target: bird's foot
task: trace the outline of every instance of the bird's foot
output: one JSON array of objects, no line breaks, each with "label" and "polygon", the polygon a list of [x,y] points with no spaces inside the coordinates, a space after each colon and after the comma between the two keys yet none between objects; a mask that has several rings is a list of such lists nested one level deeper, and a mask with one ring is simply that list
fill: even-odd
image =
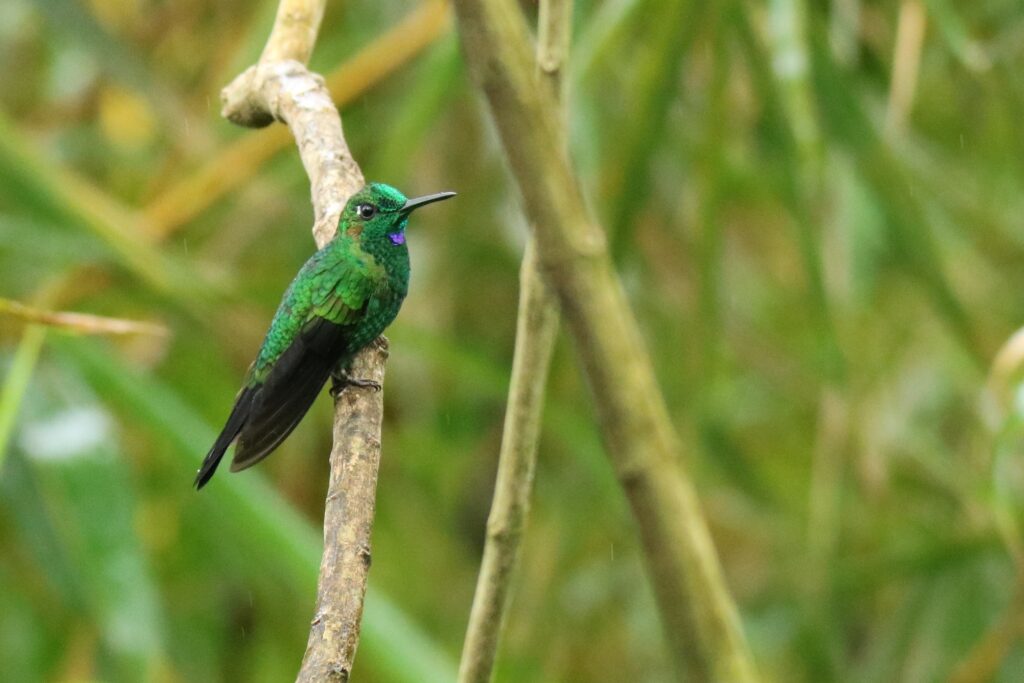
[{"label": "bird's foot", "polygon": [[353,378],[349,377],[347,380],[347,385],[363,388],[368,388],[378,393],[382,388],[381,384],[373,380],[369,379]]},{"label": "bird's foot", "polygon": [[336,399],[348,386],[352,386],[371,389],[376,392],[382,389],[381,384],[373,380],[351,377],[344,373],[336,371],[331,374],[332,385],[330,391],[331,396]]}]

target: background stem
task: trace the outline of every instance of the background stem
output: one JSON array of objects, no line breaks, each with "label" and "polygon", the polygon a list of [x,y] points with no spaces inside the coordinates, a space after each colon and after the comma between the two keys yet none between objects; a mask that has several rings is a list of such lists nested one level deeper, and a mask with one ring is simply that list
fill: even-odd
[{"label": "background stem", "polygon": [[537,270],[535,246],[531,240],[526,247],[520,275],[521,288],[514,360],[493,502],[488,520],[486,541],[460,664],[459,681],[463,683],[490,681],[492,673],[512,579],[530,506],[545,386],[559,323],[557,306]]},{"label": "background stem", "polygon": [[529,36],[517,4],[508,0],[456,0],[455,5],[463,47],[472,70],[489,103],[505,153],[524,200],[524,208],[533,225],[541,266],[559,301],[583,365],[595,401],[607,451],[632,508],[638,526],[669,645],[681,671],[704,680],[749,681],[757,679],[734,603],[724,583],[718,559],[692,483],[681,469],[682,452],[629,305],[611,264],[604,233],[588,214],[573,171],[559,140],[559,122],[538,85],[529,50]]},{"label": "background stem", "polygon": [[[515,349],[493,501],[488,520],[484,551],[462,653],[459,674],[459,683],[484,683],[491,679],[508,602],[509,592],[530,507],[546,381],[559,326],[557,303],[543,280],[538,264],[535,241],[530,237],[525,249],[520,272],[520,289]],[[565,68],[571,36],[572,0],[541,0],[538,23],[537,66],[541,79],[549,85],[561,112],[560,119],[565,116]],[[560,143],[566,144],[563,130]]]}]

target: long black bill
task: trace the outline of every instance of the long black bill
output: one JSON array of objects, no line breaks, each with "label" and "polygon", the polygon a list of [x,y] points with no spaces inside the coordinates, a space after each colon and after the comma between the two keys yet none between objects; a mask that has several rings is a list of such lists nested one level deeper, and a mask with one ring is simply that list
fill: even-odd
[{"label": "long black bill", "polygon": [[448,199],[455,196],[456,192],[447,191],[409,199],[405,203],[401,208],[401,212],[407,214],[415,209],[428,204]]}]

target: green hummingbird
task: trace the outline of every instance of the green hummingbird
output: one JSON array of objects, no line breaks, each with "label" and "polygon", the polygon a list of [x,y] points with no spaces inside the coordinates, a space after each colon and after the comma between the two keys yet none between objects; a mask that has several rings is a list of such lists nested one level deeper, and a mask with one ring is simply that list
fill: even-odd
[{"label": "green hummingbird", "polygon": [[[397,315],[408,290],[410,264],[405,232],[410,214],[416,208],[454,196],[455,192],[443,192],[410,199],[388,184],[370,183],[351,197],[342,211],[336,236],[305,263],[286,291],[255,361],[251,365],[225,425],[199,469],[194,483],[198,490],[210,480],[229,445],[237,439],[231,472],[247,469],[270,454],[290,434],[308,410],[330,376],[339,378],[357,353],[378,337]],[[357,378],[343,380],[353,384],[365,385]]]}]

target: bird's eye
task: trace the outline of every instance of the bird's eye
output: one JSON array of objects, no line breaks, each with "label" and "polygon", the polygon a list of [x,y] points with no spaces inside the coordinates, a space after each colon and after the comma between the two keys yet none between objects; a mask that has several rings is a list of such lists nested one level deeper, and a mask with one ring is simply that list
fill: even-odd
[{"label": "bird's eye", "polygon": [[360,204],[356,207],[356,211],[359,217],[365,220],[372,218],[376,214],[376,209],[373,205],[369,204]]}]

